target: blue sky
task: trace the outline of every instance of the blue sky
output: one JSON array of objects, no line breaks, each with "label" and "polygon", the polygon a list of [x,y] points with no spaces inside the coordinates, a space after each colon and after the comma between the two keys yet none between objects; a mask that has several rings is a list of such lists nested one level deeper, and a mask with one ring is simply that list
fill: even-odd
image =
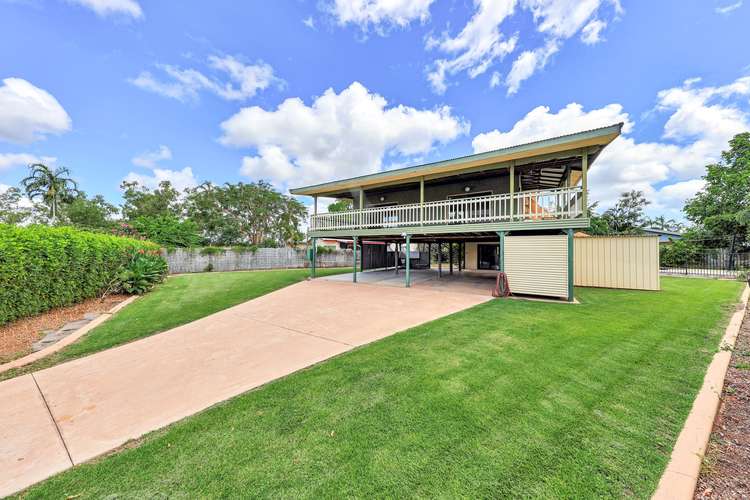
[{"label": "blue sky", "polygon": [[25,172],[24,164],[38,159],[69,167],[85,192],[120,202],[119,184],[125,177],[150,185],[163,178],[183,187],[208,180],[218,183],[267,179],[280,189],[496,148],[624,120],[626,133],[607,150],[591,171],[591,195],[607,207],[624,189],[643,189],[653,202],[649,212],[677,217],[683,200],[700,188],[703,165],[714,160],[732,134],[750,129],[750,53],[745,49],[750,6],[736,0],[671,1],[553,0],[279,0],[275,2],[115,0],[0,0],[0,186],[15,185]]}]

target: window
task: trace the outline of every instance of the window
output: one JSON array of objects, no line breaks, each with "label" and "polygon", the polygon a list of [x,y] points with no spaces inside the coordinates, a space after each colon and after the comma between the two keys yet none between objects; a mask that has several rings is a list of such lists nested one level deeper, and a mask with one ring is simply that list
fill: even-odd
[{"label": "window", "polygon": [[492,270],[499,270],[499,246],[496,244],[479,244],[477,254],[478,258],[477,269]]}]

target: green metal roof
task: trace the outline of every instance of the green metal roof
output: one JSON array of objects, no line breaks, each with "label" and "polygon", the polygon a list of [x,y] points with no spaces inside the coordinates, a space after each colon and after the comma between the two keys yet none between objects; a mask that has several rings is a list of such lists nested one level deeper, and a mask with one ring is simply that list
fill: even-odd
[{"label": "green metal roof", "polygon": [[402,181],[441,171],[461,170],[472,166],[532,157],[550,152],[561,152],[587,146],[597,145],[604,147],[620,134],[623,122],[608,126],[569,134],[485,152],[434,162],[339,180],[313,185],[290,189],[291,193],[297,195],[316,195],[349,189],[359,186],[367,187],[368,184],[378,184]]}]

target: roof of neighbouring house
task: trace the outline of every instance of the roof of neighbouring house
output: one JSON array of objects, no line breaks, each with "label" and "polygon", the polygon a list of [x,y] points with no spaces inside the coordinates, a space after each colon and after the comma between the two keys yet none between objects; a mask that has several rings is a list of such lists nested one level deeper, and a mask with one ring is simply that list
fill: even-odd
[{"label": "roof of neighbouring house", "polygon": [[682,237],[683,236],[680,232],[664,230],[656,228],[643,228],[642,231],[653,234],[661,235],[678,237]]},{"label": "roof of neighbouring house", "polygon": [[297,195],[324,196],[356,189],[386,185],[406,181],[418,181],[420,177],[458,174],[462,171],[485,166],[497,168],[507,162],[529,160],[523,163],[533,163],[534,157],[575,151],[593,147],[591,163],[598,153],[621,133],[623,122],[609,126],[593,129],[475,154],[414,166],[318,184],[290,189],[291,193]]}]

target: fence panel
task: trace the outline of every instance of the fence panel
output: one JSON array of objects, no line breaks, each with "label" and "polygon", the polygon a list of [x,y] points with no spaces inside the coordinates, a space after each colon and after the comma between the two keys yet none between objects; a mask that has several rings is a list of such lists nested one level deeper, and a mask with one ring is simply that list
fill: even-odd
[{"label": "fence panel", "polygon": [[575,237],[574,242],[574,284],[578,286],[649,290],[660,290],[659,271],[659,242],[657,236],[618,236]]},{"label": "fence panel", "polygon": [[[200,249],[190,249],[179,248],[162,252],[168,264],[170,274],[189,273],[213,271],[226,271],[276,269],[301,268],[310,267],[305,250],[289,248],[259,248],[254,251],[236,251],[232,249],[225,249],[217,253],[203,254]],[[352,250],[339,250],[329,253],[318,253],[316,263],[317,267],[351,267],[353,259]]]},{"label": "fence panel", "polygon": [[736,252],[732,253],[727,249],[709,249],[687,255],[681,262],[663,262],[660,267],[661,273],[667,275],[697,276],[732,279],[737,278],[740,273],[750,268],[750,252]]}]

